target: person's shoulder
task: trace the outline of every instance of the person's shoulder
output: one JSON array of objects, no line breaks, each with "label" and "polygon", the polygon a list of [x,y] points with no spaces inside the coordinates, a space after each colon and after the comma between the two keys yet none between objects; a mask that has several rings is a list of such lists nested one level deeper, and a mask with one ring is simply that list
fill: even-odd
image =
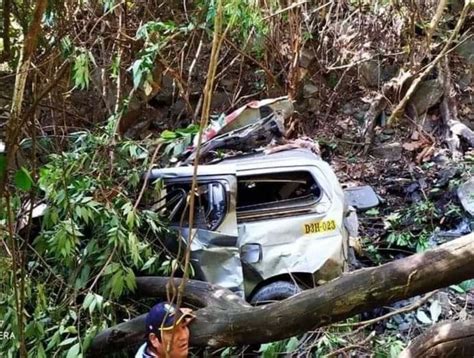
[{"label": "person's shoulder", "polygon": [[146,347],[147,349],[147,343],[143,343],[145,344],[141,345],[137,352],[135,356],[135,358],[154,358],[151,355],[147,354]]}]

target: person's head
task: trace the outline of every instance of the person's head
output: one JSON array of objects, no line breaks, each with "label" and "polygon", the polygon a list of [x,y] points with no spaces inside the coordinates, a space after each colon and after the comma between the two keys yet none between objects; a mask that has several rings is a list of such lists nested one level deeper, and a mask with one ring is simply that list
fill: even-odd
[{"label": "person's head", "polygon": [[[167,302],[163,302],[157,304],[151,308],[146,318],[146,326],[148,345],[152,349],[161,357],[179,358],[188,356],[189,342],[189,332],[188,323],[195,317],[191,313],[190,309],[183,308],[179,310],[175,305]],[[168,357],[166,354],[168,351]]]}]

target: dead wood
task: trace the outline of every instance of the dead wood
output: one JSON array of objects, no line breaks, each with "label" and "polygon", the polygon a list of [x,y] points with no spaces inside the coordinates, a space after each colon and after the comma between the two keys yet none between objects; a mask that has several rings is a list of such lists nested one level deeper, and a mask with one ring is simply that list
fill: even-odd
[{"label": "dead wood", "polygon": [[[185,285],[183,301],[206,306],[196,311],[196,318],[190,326],[192,345],[219,347],[261,343],[283,339],[292,336],[351,317],[359,313],[393,302],[461,282],[474,276],[474,234],[470,234],[443,245],[438,248],[372,268],[357,270],[322,286],[302,292],[284,301],[257,307],[251,307],[229,291],[202,282],[190,281]],[[123,349],[135,345],[144,339],[144,315],[136,318],[105,330],[95,338],[88,352],[89,356],[97,356]],[[138,291],[140,294],[166,297],[167,278],[150,277],[138,279]]]},{"label": "dead wood", "polygon": [[377,94],[371,103],[369,109],[366,113],[364,117],[364,127],[363,131],[364,137],[364,154],[368,154],[367,153],[372,143],[373,139],[375,126],[376,124],[376,120],[380,114],[384,111],[388,103],[385,96],[382,94]]},{"label": "dead wood", "polygon": [[412,83],[407,91],[405,95],[395,108],[392,113],[388,120],[388,125],[394,125],[404,112],[406,106],[409,101],[416,90],[418,86],[425,77],[432,71],[442,58],[446,55],[452,44],[454,40],[457,36],[472,5],[472,1],[466,1],[462,11],[459,17],[455,27],[446,43],[443,48],[433,61],[431,61]]},{"label": "dead wood", "polygon": [[441,117],[445,128],[444,134],[444,138],[454,156],[461,157],[460,146],[460,138],[464,138],[471,147],[474,147],[474,132],[464,124],[459,121],[458,118],[457,104],[455,98],[455,93],[451,79],[451,73],[448,64],[448,59],[444,58],[441,62],[439,68],[440,77],[444,88],[444,93],[440,108]]},{"label": "dead wood", "polygon": [[415,338],[405,350],[401,354],[399,358],[443,357],[474,357],[474,319],[464,321],[449,322],[443,322],[434,326],[421,335]]},{"label": "dead wood", "polygon": [[435,13],[428,27],[427,32],[426,41],[427,49],[429,52],[432,37],[438,26],[439,21],[440,21],[445,8],[447,4],[447,0],[439,0]]},{"label": "dead wood", "polygon": [[382,94],[376,94],[370,104],[370,108],[366,113],[364,117],[364,126],[362,130],[364,138],[364,154],[367,154],[372,143],[377,119],[389,104],[388,98],[393,97],[402,88],[404,83],[412,76],[410,72],[405,72],[401,71],[398,76],[393,78],[382,86]]}]

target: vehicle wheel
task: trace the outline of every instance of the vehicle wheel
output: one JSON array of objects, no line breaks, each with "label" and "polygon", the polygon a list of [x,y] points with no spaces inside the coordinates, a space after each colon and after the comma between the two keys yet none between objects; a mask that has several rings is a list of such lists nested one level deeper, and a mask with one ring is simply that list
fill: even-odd
[{"label": "vehicle wheel", "polygon": [[268,303],[272,301],[278,301],[283,300],[301,292],[301,289],[296,283],[288,281],[276,281],[260,288],[253,296],[250,302],[251,304],[256,305]]}]

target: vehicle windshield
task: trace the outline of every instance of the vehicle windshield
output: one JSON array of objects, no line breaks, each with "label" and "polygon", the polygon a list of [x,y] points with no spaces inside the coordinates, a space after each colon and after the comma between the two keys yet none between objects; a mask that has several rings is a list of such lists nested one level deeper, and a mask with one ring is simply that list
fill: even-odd
[{"label": "vehicle windshield", "polygon": [[[215,230],[221,223],[225,215],[227,206],[226,193],[224,185],[219,182],[200,183],[196,188],[195,193],[194,223],[193,227],[209,230]],[[160,214],[168,218],[172,225],[185,227],[189,225],[189,195],[191,188],[191,183],[173,183],[165,186],[166,195],[160,200],[152,206],[152,210],[160,212]]]}]

